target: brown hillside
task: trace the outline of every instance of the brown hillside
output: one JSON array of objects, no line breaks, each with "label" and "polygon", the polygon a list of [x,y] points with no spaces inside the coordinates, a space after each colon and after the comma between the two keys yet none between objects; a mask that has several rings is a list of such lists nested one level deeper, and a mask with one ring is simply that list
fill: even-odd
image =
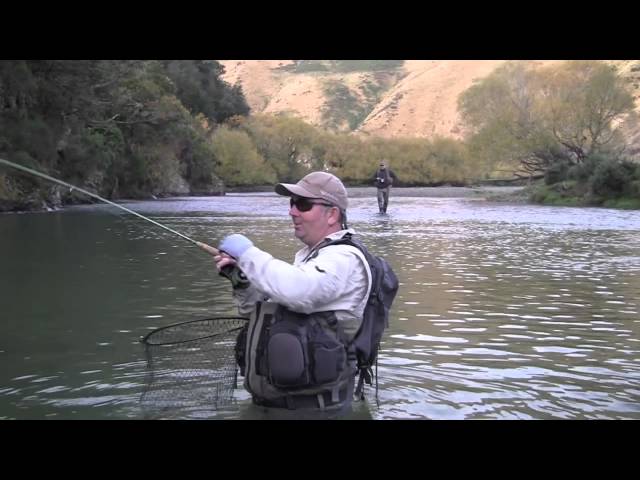
[{"label": "brown hillside", "polygon": [[[364,86],[369,82],[379,81],[381,72],[353,72],[349,73],[321,72],[295,73],[284,68],[293,64],[293,60],[227,60],[219,62],[226,67],[225,80],[232,84],[240,83],[253,113],[291,113],[314,125],[326,127],[326,119],[322,116],[328,102],[325,87],[327,81],[337,81],[349,88],[352,95],[364,104],[361,123],[355,129],[355,133],[385,137],[427,137],[440,136],[458,138],[462,137],[462,128],[457,110],[457,97],[476,81],[483,78],[508,60],[407,60],[399,71],[387,75],[387,80],[374,102],[364,96]],[[635,90],[636,102],[640,107],[640,61],[609,61],[616,65],[621,73],[629,78]],[[561,61],[556,60],[534,61],[537,66],[544,66]],[[342,124],[341,130],[352,131]]]},{"label": "brown hillside", "polygon": [[485,76],[505,61],[501,60],[473,61],[436,61],[410,60],[405,62],[406,75],[385,97],[368,117],[358,131],[382,137],[432,137],[436,135],[450,137],[459,137],[461,132],[457,111],[457,97],[472,84],[474,80]]}]

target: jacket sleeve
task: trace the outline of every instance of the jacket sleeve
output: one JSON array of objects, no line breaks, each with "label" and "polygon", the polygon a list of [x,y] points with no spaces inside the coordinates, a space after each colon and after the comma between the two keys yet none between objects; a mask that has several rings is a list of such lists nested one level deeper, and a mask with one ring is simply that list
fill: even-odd
[{"label": "jacket sleeve", "polygon": [[311,313],[315,311],[322,311],[324,307],[348,290],[352,270],[359,264],[360,260],[348,247],[337,246],[323,249],[317,257],[301,265],[293,265],[274,258],[274,257],[254,246],[248,249],[238,260],[238,264],[257,291],[268,297],[273,301],[285,306],[294,311],[302,313]]},{"label": "jacket sleeve", "polygon": [[242,316],[249,316],[255,307],[256,302],[264,300],[264,296],[252,285],[250,285],[245,289],[233,289],[233,296],[235,300],[239,314]]}]

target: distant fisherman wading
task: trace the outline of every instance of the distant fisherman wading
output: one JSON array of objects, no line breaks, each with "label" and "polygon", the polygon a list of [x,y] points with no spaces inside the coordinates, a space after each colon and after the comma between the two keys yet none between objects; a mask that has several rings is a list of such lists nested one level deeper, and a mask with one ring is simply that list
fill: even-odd
[{"label": "distant fisherman wading", "polygon": [[395,174],[391,169],[387,168],[385,162],[382,161],[373,178],[377,189],[377,197],[379,209],[379,213],[386,213],[389,199],[390,189],[393,183],[397,178]]},{"label": "distant fisherman wading", "polygon": [[347,227],[346,212],[348,204],[347,192],[342,182],[334,175],[324,172],[312,172],[295,184],[280,183],[274,188],[277,194],[290,197],[289,214],[293,222],[294,234],[305,246],[296,253],[293,264],[279,260],[256,246],[245,235],[233,234],[223,239],[219,246],[221,253],[214,258],[219,270],[230,265],[240,269],[246,277],[245,282],[234,282],[234,295],[240,314],[251,316],[245,338],[239,337],[237,356],[246,387],[251,394],[254,403],[265,407],[295,410],[318,410],[343,413],[350,408],[357,369],[355,350],[351,341],[361,325],[372,283],[372,274],[364,253],[350,242],[355,230]]}]

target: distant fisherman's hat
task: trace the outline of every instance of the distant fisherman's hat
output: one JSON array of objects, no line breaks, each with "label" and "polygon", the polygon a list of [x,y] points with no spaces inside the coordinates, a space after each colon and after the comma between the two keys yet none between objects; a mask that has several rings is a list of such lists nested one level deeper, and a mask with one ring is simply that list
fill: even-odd
[{"label": "distant fisherman's hat", "polygon": [[295,184],[280,183],[276,185],[275,192],[280,195],[287,196],[296,195],[300,197],[311,198],[319,198],[339,207],[342,211],[346,211],[348,204],[348,198],[346,189],[340,179],[330,173],[324,172],[312,172],[304,177]]}]

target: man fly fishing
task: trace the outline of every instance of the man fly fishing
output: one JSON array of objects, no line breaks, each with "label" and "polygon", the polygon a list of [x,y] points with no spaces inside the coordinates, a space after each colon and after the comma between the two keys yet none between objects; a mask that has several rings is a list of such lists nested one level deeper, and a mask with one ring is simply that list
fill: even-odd
[{"label": "man fly fishing", "polygon": [[350,343],[360,326],[371,287],[371,272],[363,253],[356,247],[346,244],[331,245],[356,233],[347,226],[346,213],[348,204],[347,191],[339,178],[325,172],[312,172],[295,184],[280,183],[275,188],[276,193],[290,197],[290,211],[295,235],[305,246],[296,253],[293,264],[279,260],[256,246],[243,234],[231,234],[219,244],[220,255],[215,256],[216,267],[221,270],[231,265],[239,267],[249,282],[235,282],[233,291],[240,314],[251,315],[244,351],[240,352],[239,361],[247,390],[251,393],[255,404],[273,408],[346,412],[351,405],[357,368],[355,352]]}]

